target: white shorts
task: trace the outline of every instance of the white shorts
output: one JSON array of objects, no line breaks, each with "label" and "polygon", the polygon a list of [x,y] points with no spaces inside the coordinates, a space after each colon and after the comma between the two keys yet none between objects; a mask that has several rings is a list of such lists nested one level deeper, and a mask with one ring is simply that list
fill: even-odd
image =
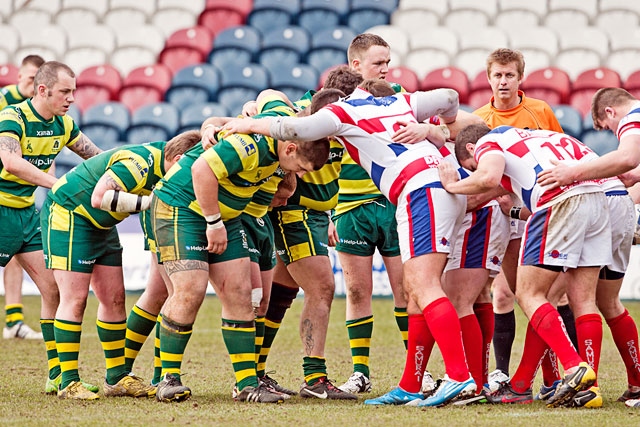
[{"label": "white shorts", "polygon": [[496,273],[500,270],[504,254],[509,241],[510,229],[509,219],[503,214],[498,204],[496,203],[465,214],[462,224],[458,231],[445,271],[462,268],[483,268]]},{"label": "white shorts", "polygon": [[521,220],[517,219],[509,218],[510,234],[509,240],[513,240],[522,238],[526,225],[526,221]]},{"label": "white shorts", "polygon": [[403,192],[399,197],[396,212],[396,218],[398,226],[398,233],[402,262],[418,256],[431,253],[450,253],[457,229],[460,225],[464,216],[466,204],[466,196],[451,194],[444,190],[439,183],[434,183],[429,187],[425,186],[416,190]]},{"label": "white shorts", "polygon": [[610,265],[612,261],[611,232],[607,199],[602,191],[575,195],[560,201],[549,207],[536,212],[528,219],[520,251],[520,265],[537,265],[562,266],[565,270],[569,268]]},{"label": "white shorts", "polygon": [[631,249],[633,237],[636,225],[635,206],[629,195],[608,195],[607,200],[609,207],[610,219],[612,234],[612,263],[607,266],[609,270],[622,273],[625,273],[629,263]]}]

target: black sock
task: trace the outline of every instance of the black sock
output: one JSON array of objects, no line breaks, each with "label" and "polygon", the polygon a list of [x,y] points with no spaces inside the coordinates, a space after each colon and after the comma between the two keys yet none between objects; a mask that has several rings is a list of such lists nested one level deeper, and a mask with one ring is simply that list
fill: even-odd
[{"label": "black sock", "polygon": [[495,322],[493,339],[494,353],[496,361],[496,369],[500,369],[504,374],[509,375],[509,366],[512,347],[516,332],[515,327],[515,313],[513,310],[503,314],[494,313]]},{"label": "black sock", "polygon": [[575,348],[578,349],[578,344],[577,333],[575,323],[575,319],[572,311],[569,305],[566,305],[558,306],[557,309],[565,325],[566,330],[569,337]]}]

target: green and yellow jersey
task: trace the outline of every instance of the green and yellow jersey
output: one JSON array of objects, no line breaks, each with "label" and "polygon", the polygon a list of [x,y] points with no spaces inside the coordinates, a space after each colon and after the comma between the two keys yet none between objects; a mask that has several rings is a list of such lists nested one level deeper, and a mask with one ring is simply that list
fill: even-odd
[{"label": "green and yellow jersey", "polygon": [[131,214],[127,212],[113,212],[91,207],[91,196],[99,179],[106,173],[126,192],[141,195],[149,195],[164,174],[164,150],[166,142],[160,141],[137,145],[132,145],[114,149],[101,153],[83,162],[61,177],[52,188],[52,200],[66,209],[74,212],[87,219],[96,227],[102,229],[110,229]]},{"label": "green and yellow jersey", "polygon": [[[82,134],[70,116],[54,116],[51,120],[45,121],[35,110],[29,99],[20,103],[8,106],[0,112],[0,137],[9,137],[19,142],[23,158],[44,172],[48,172],[55,158],[65,146],[73,146]],[[0,161],[0,205],[16,208],[23,208],[34,205],[35,200],[34,192],[37,186],[27,182],[7,172]]]},{"label": "green and yellow jersey", "polygon": [[14,84],[3,87],[0,91],[0,110],[7,106],[19,103],[28,98],[20,92],[17,84]]},{"label": "green and yellow jersey", "polygon": [[[202,155],[218,179],[218,199],[222,220],[230,220],[240,215],[250,203],[263,184],[269,180],[279,167],[277,148],[278,141],[262,135],[233,134],[225,136],[212,148],[204,150],[198,145],[187,151],[157,187],[155,193],[162,201],[172,206],[188,208],[202,216],[202,211],[196,200],[191,173],[191,166]],[[289,115],[294,115],[293,110],[278,98],[269,98],[262,101],[259,111],[265,111],[255,116],[256,118]]]}]

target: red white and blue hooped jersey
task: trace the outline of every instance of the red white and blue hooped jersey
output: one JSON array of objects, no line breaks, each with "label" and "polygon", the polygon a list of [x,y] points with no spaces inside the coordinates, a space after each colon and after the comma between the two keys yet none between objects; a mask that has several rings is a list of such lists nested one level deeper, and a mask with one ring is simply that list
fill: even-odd
[{"label": "red white and blue hooped jersey", "polygon": [[629,135],[640,135],[640,102],[636,102],[633,106],[629,112],[620,120],[616,133],[618,140],[621,141],[624,136]]},{"label": "red white and blue hooped jersey", "polygon": [[572,164],[589,161],[596,154],[587,146],[571,136],[561,133],[544,130],[528,130],[505,126],[499,126],[477,141],[475,151],[475,159],[479,162],[482,157],[489,155],[499,155],[505,158],[505,168],[501,184],[507,190],[515,193],[533,213],[537,211],[574,195],[602,191],[599,181],[590,180],[577,182],[569,185],[553,189],[547,189],[537,183],[538,174],[543,170],[553,168],[551,160],[555,160]]},{"label": "red white and blue hooped jersey", "polygon": [[356,89],[350,97],[327,106],[314,115],[323,114],[332,116],[339,129],[333,135],[342,142],[352,158],[368,172],[376,186],[392,203],[397,204],[398,198],[411,179],[419,178],[419,187],[432,186],[441,187],[437,166],[443,159],[437,147],[427,140],[413,144],[404,144],[394,143],[390,137],[398,130],[398,121],[416,122],[425,120],[437,114],[454,111],[442,94],[433,94],[437,91],[410,94],[402,93],[391,96],[376,98],[364,90]]}]

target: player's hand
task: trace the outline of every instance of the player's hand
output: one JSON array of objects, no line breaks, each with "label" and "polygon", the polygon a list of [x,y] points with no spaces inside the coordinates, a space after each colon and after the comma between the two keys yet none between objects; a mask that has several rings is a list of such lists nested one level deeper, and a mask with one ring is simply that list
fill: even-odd
[{"label": "player's hand", "polygon": [[442,161],[438,166],[438,171],[440,176],[440,180],[445,190],[447,190],[447,186],[452,183],[459,181],[459,175],[458,171],[455,166],[451,163],[446,161]]},{"label": "player's hand", "polygon": [[575,180],[572,167],[566,165],[561,163],[557,160],[551,158],[551,163],[555,166],[552,168],[543,170],[538,174],[537,183],[549,189],[553,189],[562,186],[572,184]]},{"label": "player's hand", "polygon": [[257,101],[253,100],[252,100],[245,103],[242,108],[242,115],[246,117],[251,117],[257,114],[258,114]]},{"label": "player's hand", "polygon": [[207,248],[208,252],[220,255],[220,254],[224,253],[227,247],[227,233],[226,229],[223,224],[223,226],[215,229],[209,228],[206,229],[207,242],[208,242]]},{"label": "player's hand", "polygon": [[215,145],[217,142],[215,135],[220,129],[220,127],[215,126],[211,124],[206,126],[201,133],[201,142],[203,149],[207,149]]},{"label": "player's hand", "polygon": [[252,133],[250,126],[251,125],[250,120],[241,118],[236,118],[227,122],[221,129],[225,131],[225,135],[240,133],[245,134]]},{"label": "player's hand", "polygon": [[328,243],[330,247],[335,247],[339,240],[339,237],[333,221],[330,218],[329,222],[328,233]]},{"label": "player's hand", "polygon": [[399,128],[392,137],[393,141],[397,143],[414,143],[424,141],[427,137],[429,133],[429,126],[436,126],[431,124],[401,121],[396,121]]}]

